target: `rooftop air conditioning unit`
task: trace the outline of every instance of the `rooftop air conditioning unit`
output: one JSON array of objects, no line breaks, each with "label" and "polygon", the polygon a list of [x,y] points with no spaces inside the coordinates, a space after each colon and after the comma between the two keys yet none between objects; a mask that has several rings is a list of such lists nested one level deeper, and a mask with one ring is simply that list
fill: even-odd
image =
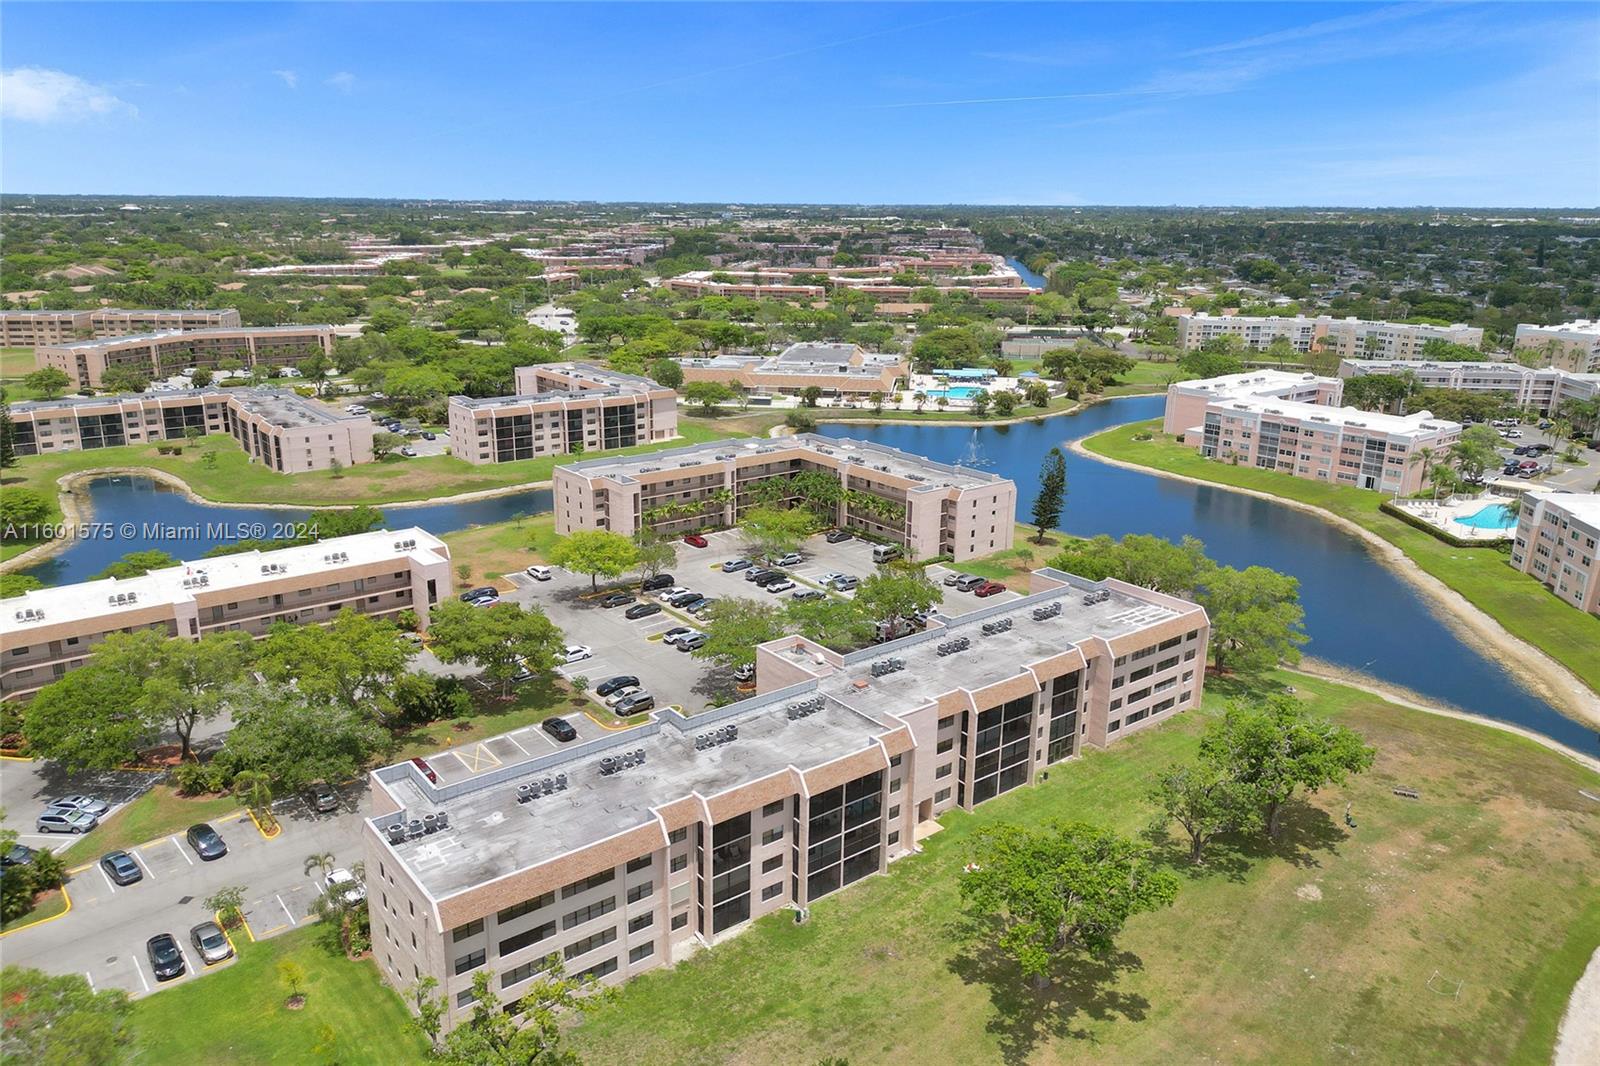
[{"label": "rooftop air conditioning unit", "polygon": [[[1061,614],[1062,606],[1060,601],[1055,601],[1049,604],[1035,608],[1032,612],[1033,620],[1043,621]],[[1084,603],[1090,602],[1087,596]]]}]

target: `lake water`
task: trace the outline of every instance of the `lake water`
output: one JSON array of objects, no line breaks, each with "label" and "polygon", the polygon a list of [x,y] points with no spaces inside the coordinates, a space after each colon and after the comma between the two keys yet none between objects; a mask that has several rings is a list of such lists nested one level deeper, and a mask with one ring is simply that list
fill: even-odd
[{"label": "lake water", "polygon": [[1026,282],[1029,286],[1040,289],[1047,288],[1047,278],[1029,269],[1019,259],[1007,259],[1006,261]]},{"label": "lake water", "polygon": [[[1150,533],[1176,540],[1189,533],[1203,540],[1211,557],[1236,568],[1259,563],[1299,578],[1311,654],[1481,715],[1521,725],[1584,752],[1600,753],[1600,737],[1588,726],[1565,717],[1519,685],[1498,664],[1461,642],[1411,587],[1374,559],[1361,541],[1308,514],[1261,499],[1098,463],[1067,453],[1069,492],[1062,528],[1075,535]],[[980,429],[944,425],[822,426],[825,435],[864,437],[947,462],[959,462],[973,449],[991,463],[985,468],[1017,482],[1019,518],[1030,514],[1041,457],[1052,447],[1115,425],[1159,416],[1163,396],[1118,399],[1072,416]],[[305,512],[199,505],[144,478],[97,478],[88,487],[96,523],[194,525],[284,522]],[[139,528],[131,538],[82,540],[28,572],[49,584],[84,580],[127,552],[158,547],[180,558],[196,558],[223,539],[208,536],[176,543]],[[551,509],[549,490],[531,491],[466,503],[383,508],[392,529],[415,524],[437,534]]]}]

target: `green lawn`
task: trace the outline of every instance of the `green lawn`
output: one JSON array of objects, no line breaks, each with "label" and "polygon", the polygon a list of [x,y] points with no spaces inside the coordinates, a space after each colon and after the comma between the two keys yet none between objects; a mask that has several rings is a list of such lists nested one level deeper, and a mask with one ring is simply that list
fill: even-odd
[{"label": "green lawn", "polygon": [[1136,360],[1133,370],[1121,378],[1118,384],[1108,387],[1105,391],[1106,396],[1120,396],[1164,392],[1171,381],[1179,380],[1184,376],[1173,361],[1160,362],[1147,360]]},{"label": "green lawn", "polygon": [[[1211,482],[1247,488],[1310,504],[1355,522],[1400,548],[1424,571],[1444,582],[1517,636],[1556,658],[1591,688],[1600,691],[1600,618],[1579,611],[1555,598],[1535,580],[1510,568],[1505,553],[1489,548],[1456,548],[1379,510],[1384,493],[1345,486],[1330,485],[1274,472],[1213,462],[1161,433],[1159,419],[1115,428],[1083,441],[1086,448],[1096,454]],[[1132,439],[1143,432],[1155,434],[1148,442]]]},{"label": "green lawn", "polygon": [[37,900],[29,911],[0,925],[0,932],[8,932],[45,921],[61,914],[67,910],[67,896],[59,890],[50,890]]},{"label": "green lawn", "polygon": [[470,527],[441,537],[450,548],[452,563],[457,566],[466,565],[473,569],[469,581],[485,580],[492,581],[508,573],[519,571],[532,563],[542,561],[557,539],[554,515],[547,513],[524,518]]},{"label": "green lawn", "polygon": [[102,822],[95,830],[80,838],[62,853],[69,867],[91,861],[112,850],[129,848],[156,838],[185,830],[190,825],[239,810],[240,804],[231,796],[181,797],[168,785],[156,785]]},{"label": "green lawn", "polygon": [[34,356],[34,350],[30,348],[0,347],[0,385],[4,390],[6,399],[9,403],[40,398],[38,393],[22,384],[20,379],[38,368]]},{"label": "green lawn", "polygon": [[485,693],[475,696],[476,708],[473,714],[460,718],[437,721],[412,729],[397,737],[399,749],[383,761],[391,762],[434,753],[445,747],[461,747],[542,721],[552,715],[568,713],[580,708],[582,704],[568,704],[569,692],[557,677],[536,678],[513,688],[511,701],[500,702],[497,694]]},{"label": "green lawn", "polygon": [[[141,1062],[206,1063],[215,1066],[255,1066],[261,1064],[339,1063],[343,1066],[400,1066],[426,1060],[426,1041],[411,1028],[407,1010],[398,995],[382,983],[371,960],[353,962],[327,950],[319,940],[317,927],[311,925],[256,944],[235,936],[239,959],[222,969],[138,1000],[133,1015],[135,1057]],[[306,967],[304,1008],[294,1012],[283,1006],[287,993],[277,978],[277,964],[288,958]],[[331,1032],[331,1047],[323,1043]]]},{"label": "green lawn", "polygon": [[[1049,992],[1034,994],[1010,966],[960,928],[957,882],[974,829],[984,824],[1078,817],[1139,833],[1152,814],[1143,792],[1153,771],[1192,753],[1205,714],[1194,713],[1051,772],[1049,780],[987,804],[977,814],[952,813],[919,854],[814,906],[810,923],[798,927],[787,912],[761,920],[741,936],[668,970],[644,975],[574,1033],[579,1051],[591,1062],[811,1064],[831,1055],[859,1062],[970,1063],[1106,1063],[1547,1062],[1567,995],[1600,939],[1600,905],[1591,876],[1600,860],[1600,825],[1578,788],[1596,789],[1600,777],[1524,739],[1478,725],[1407,710],[1332,683],[1290,674],[1287,678],[1318,709],[1363,732],[1380,750],[1374,770],[1348,787],[1329,789],[1292,815],[1283,844],[1269,850],[1252,841],[1225,843],[1199,872],[1174,856],[1185,880],[1174,908],[1132,920],[1110,961],[1063,971]],[[1398,800],[1390,790],[1399,783],[1421,789],[1421,801]],[[1434,973],[1443,981],[1462,983],[1458,997],[1429,989]],[[1356,831],[1341,825],[1345,802],[1352,802]],[[1222,697],[1210,695],[1205,713],[1216,713]]]}]

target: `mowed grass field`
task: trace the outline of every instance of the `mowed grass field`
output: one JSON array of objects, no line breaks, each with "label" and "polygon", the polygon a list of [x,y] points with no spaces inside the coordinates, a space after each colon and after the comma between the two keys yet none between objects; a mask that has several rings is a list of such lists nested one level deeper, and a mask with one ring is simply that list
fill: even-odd
[{"label": "mowed grass field", "polygon": [[[1491,548],[1457,548],[1378,510],[1385,495],[1376,491],[1324,484],[1270,471],[1233,466],[1209,460],[1161,433],[1159,419],[1115,428],[1083,441],[1084,447],[1098,455],[1224,485],[1246,488],[1313,505],[1352,521],[1397,546],[1422,569],[1454,589],[1512,633],[1556,658],[1591,688],[1600,693],[1600,618],[1577,610],[1553,596],[1538,581],[1509,567],[1506,554]],[[1141,433],[1153,434],[1151,441],[1134,440]]]},{"label": "mowed grass field", "polygon": [[[817,903],[804,927],[782,913],[666,972],[643,975],[623,988],[618,1002],[582,1024],[574,1040],[588,1062],[812,1064],[830,1055],[864,1063],[1293,1063],[1362,1062],[1547,1063],[1569,990],[1600,940],[1600,907],[1592,876],[1600,861],[1600,806],[1578,794],[1600,778],[1532,742],[1475,724],[1412,712],[1331,682],[1287,676],[1309,703],[1364,734],[1379,750],[1375,769],[1346,788],[1331,789],[1291,816],[1282,846],[1224,845],[1197,871],[1171,851],[1184,882],[1174,908],[1132,920],[1111,960],[1063,969],[1048,992],[1032,992],[1011,965],[962,929],[957,883],[974,829],[989,823],[1082,819],[1138,834],[1151,820],[1146,785],[1155,770],[1192,754],[1205,716],[1220,710],[1220,693],[1198,712],[1052,771],[1048,781],[945,819],[946,828],[880,876]],[[1421,801],[1397,799],[1396,784],[1420,789]],[[1352,803],[1356,830],[1343,826],[1344,803]]]}]

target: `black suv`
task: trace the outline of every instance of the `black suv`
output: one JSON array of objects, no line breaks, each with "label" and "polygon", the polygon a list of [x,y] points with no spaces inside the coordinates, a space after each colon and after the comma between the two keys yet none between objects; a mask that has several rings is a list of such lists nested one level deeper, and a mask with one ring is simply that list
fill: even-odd
[{"label": "black suv", "polygon": [[755,579],[754,583],[759,587],[765,588],[769,585],[788,579],[788,575],[784,572],[780,570],[769,570],[761,576]]},{"label": "black suv", "polygon": [[553,717],[545,720],[542,724],[542,729],[561,742],[569,742],[577,737],[577,733],[573,726],[560,717]]},{"label": "black suv", "polygon": [[671,587],[676,584],[674,576],[670,574],[659,574],[642,582],[641,591],[647,592]]},{"label": "black suv", "polygon": [[639,679],[631,675],[618,675],[603,682],[596,687],[595,692],[599,697],[605,697],[625,687],[639,685]]},{"label": "black suv", "polygon": [[482,586],[460,594],[459,599],[463,602],[469,602],[477,598],[494,596],[498,598],[498,590],[491,586]]},{"label": "black suv", "polygon": [[624,614],[627,619],[634,620],[660,613],[662,609],[660,604],[647,602],[631,605]]}]

